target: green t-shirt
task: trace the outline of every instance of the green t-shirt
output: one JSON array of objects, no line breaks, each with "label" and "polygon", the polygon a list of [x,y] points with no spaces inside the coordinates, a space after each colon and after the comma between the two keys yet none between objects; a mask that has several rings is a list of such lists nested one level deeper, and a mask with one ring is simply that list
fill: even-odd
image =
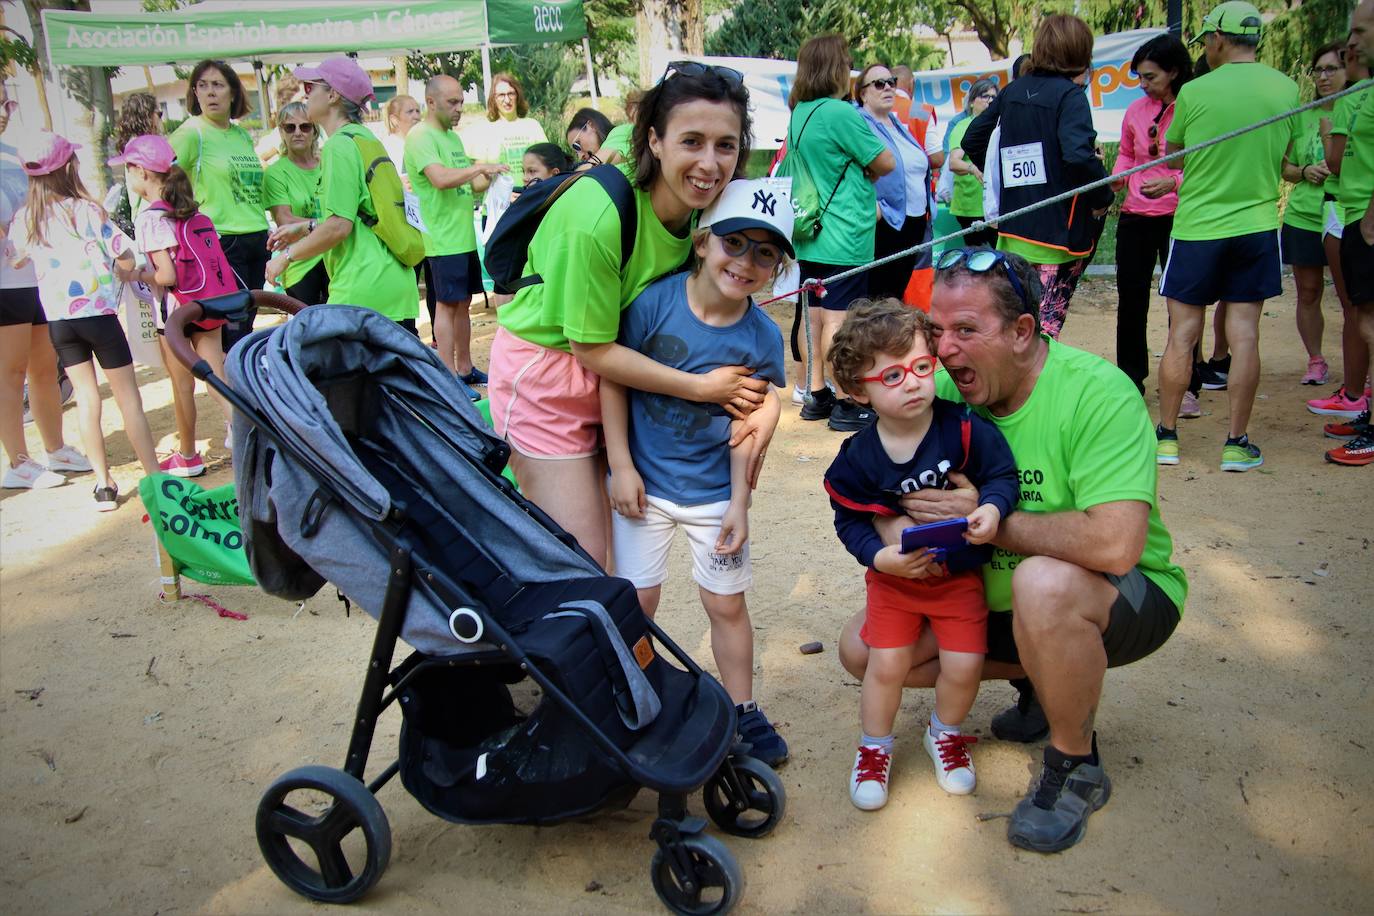
[{"label": "green t-shirt", "polygon": [[830,203],[821,220],[822,230],[814,240],[800,237],[794,240],[798,258],[827,265],[848,266],[863,264],[873,259],[876,239],[877,199],[873,184],[864,175],[863,170],[887,149],[885,143],[876,136],[851,103],[837,99],[822,99],[798,104],[792,113],[789,129],[789,155],[799,155],[805,160],[815,184],[821,206],[830,198]]},{"label": "green t-shirt", "polygon": [[[1171,562],[1172,539],[1161,518],[1158,505],[1154,431],[1143,399],[1123,373],[1100,357],[1046,338],[1050,352],[1028,401],[1008,417],[993,416],[982,406],[973,410],[993,422],[1004,435],[1014,455],[1022,482],[1017,511],[1036,513],[1082,511],[1107,502],[1134,500],[1150,504],[1147,539],[1137,568],[1160,587],[1182,614],[1189,586],[1183,569]],[[1011,610],[1011,575],[1023,556],[998,548],[983,571],[988,607],[995,611]],[[958,402],[963,400],[946,371],[938,370],[936,395]]]},{"label": "green t-shirt", "polygon": [[603,142],[598,155],[604,161],[613,152],[619,153],[626,162],[632,158],[631,152],[633,125],[626,123],[614,126]]},{"label": "green t-shirt", "polygon": [[[984,214],[983,196],[984,186],[975,175],[957,175],[953,176],[953,191],[949,206],[949,212],[955,216],[982,218]],[[965,117],[951,128],[949,149],[953,150],[958,149],[967,130],[973,119]]]},{"label": "green t-shirt", "polygon": [[402,264],[360,218],[360,212],[373,213],[370,194],[366,186],[362,155],[351,134],[373,135],[358,124],[347,124],[328,139],[321,151],[320,205],[324,217],[339,216],[352,222],[352,230],[346,239],[323,255],[329,278],[329,304],[347,304],[369,307],[394,320],[415,319],[418,312],[418,292],[413,271]]},{"label": "green t-shirt", "polygon": [[1080,259],[1062,248],[1042,245],[1019,238],[999,235],[997,246],[999,250],[1020,255],[1032,264],[1042,265],[1064,264]]},{"label": "green t-shirt", "polygon": [[[1283,158],[1298,128],[1296,120],[1289,118],[1186,156],[1172,232],[1173,238],[1189,241],[1222,239],[1279,228],[1278,203]],[[1174,116],[1165,139],[1176,146],[1190,146],[1294,108],[1300,103],[1297,83],[1278,71],[1260,63],[1228,63],[1182,86],[1177,97]]]},{"label": "green t-shirt", "polygon": [[[289,206],[292,214],[302,218],[319,220],[323,217],[319,199],[319,187],[321,168],[304,169],[294,163],[287,156],[281,155],[266,169],[263,185],[263,210],[282,205]],[[284,272],[281,282],[284,287],[291,287],[300,281],[324,256],[320,255],[305,261],[293,261]]]},{"label": "green t-shirt", "polygon": [[[1331,116],[1331,135],[1348,137],[1355,117],[1367,93],[1359,92],[1338,99]],[[1345,226],[1344,209],[1340,204],[1341,194],[1341,175],[1337,174],[1330,177],[1325,184],[1325,191],[1336,198],[1337,216],[1340,223]],[[1347,151],[1350,145],[1347,140]]]},{"label": "green t-shirt", "polygon": [[1337,195],[1339,207],[1343,213],[1343,224],[1349,224],[1361,220],[1367,211],[1374,192],[1374,90],[1367,89],[1347,97],[1341,101],[1352,100],[1347,109],[1350,118],[1343,130],[1333,121],[1332,133],[1346,135],[1346,147],[1341,163],[1341,176]]},{"label": "green t-shirt", "polygon": [[691,250],[690,234],[679,237],[668,230],[654,213],[648,192],[635,189],[638,222],[635,248],[622,275],[619,215],[613,202],[596,181],[580,179],[549,208],[530,242],[524,276],[539,273],[544,282],[521,289],[514,300],[498,311],[498,322],[515,336],[542,346],[570,351],[570,339],[584,344],[614,342],[618,337],[621,312],[654,280],[682,266]]},{"label": "green t-shirt", "polygon": [[187,119],[169,138],[179,165],[189,177],[201,211],[211,218],[221,236],[265,232],[268,227],[262,203],[264,168],[248,132],[234,123],[222,130],[198,115]]},{"label": "green t-shirt", "polygon": [[426,230],[424,237],[426,255],[433,257],[475,251],[477,247],[473,218],[474,204],[471,183],[445,189],[437,189],[424,174],[425,167],[436,164],[446,168],[465,169],[472,165],[461,139],[452,131],[440,131],[426,121],[414,126],[406,137],[404,164],[414,192],[419,199],[421,214]]},{"label": "green t-shirt", "polygon": [[[1321,186],[1316,186],[1305,180],[1300,180],[1291,187],[1283,217],[1283,223],[1300,229],[1320,232],[1324,229],[1323,210],[1323,196],[1330,186],[1330,180]],[[1289,159],[1290,163],[1300,168],[1325,161],[1325,154],[1319,131],[1319,120],[1328,114],[1318,109],[1312,109],[1295,116],[1298,125],[1295,131],[1292,151]]]}]

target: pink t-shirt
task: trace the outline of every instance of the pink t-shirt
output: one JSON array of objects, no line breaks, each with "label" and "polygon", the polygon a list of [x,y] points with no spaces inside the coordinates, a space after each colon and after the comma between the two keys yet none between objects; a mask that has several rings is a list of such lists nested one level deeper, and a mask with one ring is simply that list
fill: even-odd
[{"label": "pink t-shirt", "polygon": [[36,274],[40,298],[48,322],[118,314],[122,286],[113,275],[113,263],[120,254],[132,253],[132,242],[108,218],[103,208],[87,199],[73,199],[53,207],[43,228],[45,240],[29,238],[27,206],[17,213],[13,222],[15,259],[30,258]]},{"label": "pink t-shirt", "polygon": [[[1113,175],[1122,172],[1163,155],[1165,150],[1165,135],[1174,115],[1174,103],[1166,105],[1148,96],[1132,102],[1124,114],[1118,155],[1113,168]],[[1143,184],[1152,179],[1169,177],[1182,181],[1182,170],[1173,168],[1171,164],[1161,164],[1129,177],[1121,212],[1149,216],[1173,215],[1178,205],[1178,197],[1175,191],[1156,199],[1147,198],[1139,192]],[[1155,138],[1150,137],[1151,127],[1155,128]],[[1155,153],[1151,156],[1150,147],[1155,145]]]}]

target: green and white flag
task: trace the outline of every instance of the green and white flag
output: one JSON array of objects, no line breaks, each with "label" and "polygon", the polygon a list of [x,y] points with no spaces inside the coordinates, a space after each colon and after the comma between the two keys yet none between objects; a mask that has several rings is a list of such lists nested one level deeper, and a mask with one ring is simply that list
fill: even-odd
[{"label": "green and white flag", "polygon": [[139,485],[139,493],[159,541],[164,549],[172,558],[179,574],[200,582],[216,585],[255,585],[245,552],[234,485],[229,484],[210,490],[175,476],[160,473],[143,478]]}]

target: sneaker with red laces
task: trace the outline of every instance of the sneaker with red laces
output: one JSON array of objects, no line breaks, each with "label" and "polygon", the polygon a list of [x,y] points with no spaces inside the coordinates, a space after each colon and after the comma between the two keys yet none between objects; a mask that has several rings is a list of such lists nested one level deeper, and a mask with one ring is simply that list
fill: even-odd
[{"label": "sneaker with red laces", "polygon": [[1363,433],[1350,441],[1326,453],[1326,461],[1331,463],[1349,466],[1362,466],[1374,464],[1374,430],[1367,426]]},{"label": "sneaker with red laces", "polygon": [[943,732],[937,740],[927,727],[924,731],[924,746],[933,763],[938,784],[947,793],[957,795],[971,794],[976,786],[976,774],[967,748],[977,742],[978,738],[951,732]]},{"label": "sneaker with red laces", "polygon": [[1324,435],[1329,438],[1347,441],[1355,438],[1369,429],[1371,420],[1370,411],[1367,409],[1352,420],[1340,421],[1324,424]]},{"label": "sneaker with red laces", "polygon": [[1343,417],[1352,420],[1369,407],[1368,395],[1353,399],[1347,396],[1346,388],[1342,385],[1330,396],[1307,401],[1308,410],[1315,415]]},{"label": "sneaker with red laces", "polygon": [[1306,371],[1299,384],[1315,386],[1328,384],[1329,368],[1324,356],[1309,357]]},{"label": "sneaker with red laces", "polygon": [[199,452],[187,457],[178,452],[174,452],[171,456],[158,464],[161,472],[182,478],[198,477],[205,473],[205,467]]},{"label": "sneaker with red laces", "polygon": [[852,803],[861,810],[877,810],[886,804],[888,796],[888,781],[891,765],[891,753],[878,746],[870,745],[859,745],[851,775],[849,788]]}]

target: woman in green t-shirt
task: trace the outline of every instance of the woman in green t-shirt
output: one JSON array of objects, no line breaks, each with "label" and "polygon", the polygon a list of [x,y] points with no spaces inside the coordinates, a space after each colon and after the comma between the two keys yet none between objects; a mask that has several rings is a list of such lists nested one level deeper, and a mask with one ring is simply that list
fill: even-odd
[{"label": "woman in green t-shirt", "polygon": [[[1295,186],[1289,192],[1281,228],[1280,246],[1283,263],[1292,266],[1296,291],[1296,322],[1299,335],[1308,354],[1307,369],[1300,382],[1305,385],[1326,385],[1330,371],[1322,351],[1324,321],[1321,309],[1324,281],[1323,274],[1328,262],[1322,240],[1331,173],[1325,163],[1325,152],[1319,125],[1322,118],[1329,118],[1336,104],[1328,103],[1299,115],[1290,154],[1283,162],[1283,178]],[[1333,42],[1318,49],[1312,57],[1310,71],[1317,99],[1329,96],[1345,88],[1346,76],[1341,54],[1343,42]]]},{"label": "woman in green t-shirt", "polygon": [[[949,212],[955,217],[962,228],[966,229],[984,216],[984,190],[983,171],[966,158],[960,144],[971,122],[985,111],[998,94],[998,84],[994,79],[978,79],[969,89],[965,110],[967,116],[952,127],[949,139],[949,168],[954,175],[952,196],[949,205]],[[996,228],[987,228],[964,236],[963,243],[965,247],[987,246],[996,247],[998,234]]]},{"label": "woman in green t-shirt", "polygon": [[[179,165],[189,176],[201,211],[215,223],[226,259],[241,282],[250,290],[263,289],[267,255],[268,227],[262,202],[264,170],[248,131],[232,122],[247,116],[249,109],[246,92],[234,70],[222,60],[202,60],[191,72],[185,104],[190,116],[169,138]],[[223,344],[225,351],[252,330],[255,309],[244,323],[224,325]]]},{"label": "woman in green t-shirt", "polygon": [[519,290],[514,300],[498,310],[499,328],[492,345],[489,389],[494,427],[513,447],[512,464],[524,494],[567,530],[598,563],[606,563],[609,538],[609,507],[605,489],[606,465],[601,444],[600,377],[643,391],[721,405],[734,416],[750,416],[737,440],[754,432],[752,454],[755,471],[780,404],[767,382],[750,377],[755,367],[725,367],[704,375],[682,372],[617,343],[621,313],[651,281],[680,267],[689,255],[693,221],[743,169],[752,140],[747,95],[739,72],[692,62],[672,63],[664,79],[646,94],[635,129],[632,162],[624,168],[632,184],[637,222],[633,249],[622,267],[621,223],[616,205],[597,181],[584,177],[562,193],[548,210],[530,242],[524,275],[543,278]]},{"label": "woman in green t-shirt", "polygon": [[[282,108],[277,117],[277,128],[282,140],[282,154],[267,168],[264,179],[263,205],[278,227],[294,223],[306,223],[308,232],[323,215],[318,194],[321,171],[318,128],[308,118],[306,104],[294,101]],[[321,255],[307,260],[291,262],[279,280],[287,295],[307,304],[316,304],[328,301],[328,275]]]}]

